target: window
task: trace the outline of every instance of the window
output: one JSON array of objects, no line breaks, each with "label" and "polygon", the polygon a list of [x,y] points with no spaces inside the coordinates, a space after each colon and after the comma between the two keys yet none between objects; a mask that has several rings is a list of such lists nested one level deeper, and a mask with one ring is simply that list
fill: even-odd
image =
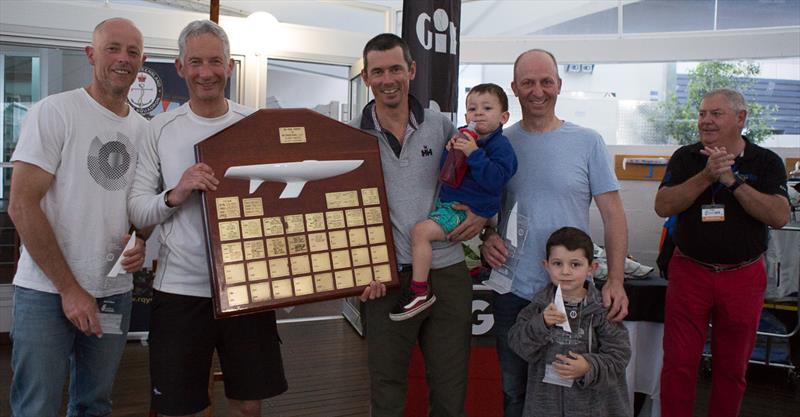
[{"label": "window", "polygon": [[[596,130],[602,134],[607,144],[676,144],[676,139],[667,135],[659,124],[659,105],[674,93],[678,103],[685,103],[689,73],[708,63],[690,62],[663,62],[657,63],[597,64],[587,63],[560,63],[559,70],[563,85],[557,104],[556,112],[559,117]],[[800,57],[754,61],[758,72],[752,76],[745,94],[748,102],[756,102],[770,109],[767,121],[772,135],[762,144],[766,146],[785,147],[800,147]],[[508,95],[511,116],[509,125],[521,119],[521,109],[511,90],[512,65],[491,65],[474,64],[460,66],[458,124],[464,123],[464,101],[469,87],[484,82],[493,82],[503,87]],[[689,130],[695,129],[696,109],[692,109],[692,118],[687,121]],[[737,61],[729,64],[746,66],[749,62]],[[587,68],[587,71],[567,71],[570,69]]]}]

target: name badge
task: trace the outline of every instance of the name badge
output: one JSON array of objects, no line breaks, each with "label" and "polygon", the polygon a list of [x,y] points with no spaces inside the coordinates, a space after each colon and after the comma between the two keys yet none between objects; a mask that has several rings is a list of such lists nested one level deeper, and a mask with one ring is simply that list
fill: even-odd
[{"label": "name badge", "polygon": [[701,218],[702,222],[721,222],[725,220],[725,212],[724,205],[718,204],[710,204],[701,206]]}]

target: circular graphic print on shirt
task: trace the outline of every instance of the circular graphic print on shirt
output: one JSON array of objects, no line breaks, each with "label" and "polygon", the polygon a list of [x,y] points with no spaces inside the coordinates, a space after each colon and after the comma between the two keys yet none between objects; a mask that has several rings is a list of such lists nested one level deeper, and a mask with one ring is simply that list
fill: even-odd
[{"label": "circular graphic print on shirt", "polygon": [[99,137],[95,137],[92,141],[87,159],[88,170],[91,176],[100,186],[109,191],[117,191],[125,188],[127,184],[126,174],[132,168],[131,159],[131,153],[132,145],[130,141],[126,136],[119,132],[115,132],[110,139],[104,143]]}]

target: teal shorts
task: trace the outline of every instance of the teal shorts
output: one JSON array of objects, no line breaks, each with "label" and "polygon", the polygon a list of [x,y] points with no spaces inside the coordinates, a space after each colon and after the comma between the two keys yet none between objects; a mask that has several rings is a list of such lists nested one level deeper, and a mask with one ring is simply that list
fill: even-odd
[{"label": "teal shorts", "polygon": [[452,208],[453,204],[460,204],[457,202],[443,202],[437,199],[434,210],[429,214],[428,218],[432,220],[442,227],[446,234],[448,234],[454,230],[457,226],[467,218],[466,212]]}]

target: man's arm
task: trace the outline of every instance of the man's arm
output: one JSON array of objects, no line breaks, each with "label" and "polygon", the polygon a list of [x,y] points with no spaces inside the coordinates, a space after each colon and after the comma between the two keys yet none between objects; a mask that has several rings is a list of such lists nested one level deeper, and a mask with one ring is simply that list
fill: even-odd
[{"label": "man's arm", "polygon": [[783,196],[775,194],[768,194],[762,193],[745,183],[740,186],[734,191],[734,195],[739,202],[748,214],[760,221],[776,229],[784,226],[789,222],[790,212],[790,208],[788,200]]},{"label": "man's arm", "polygon": [[604,226],[604,241],[608,264],[608,279],[602,290],[604,307],[609,308],[609,320],[619,321],[628,315],[628,299],[624,289],[624,262],[627,251],[627,225],[623,206],[618,191],[611,191],[594,197],[602,218]]},{"label": "man's arm", "polygon": [[660,188],[656,194],[655,205],[655,210],[658,215],[665,218],[682,212],[689,208],[699,196],[704,191],[718,180],[723,172],[731,170],[735,157],[724,152],[716,152],[710,154],[705,168],[694,176],[679,184],[672,186],[665,186]]},{"label": "man's arm", "polygon": [[52,183],[54,176],[35,165],[16,161],[12,173],[9,214],[15,225],[23,243],[34,261],[51,281],[61,295],[63,312],[68,319],[84,333],[102,336],[102,332],[98,317],[98,310],[95,298],[80,286],[69,267],[57,242],[53,230],[39,204]]}]

